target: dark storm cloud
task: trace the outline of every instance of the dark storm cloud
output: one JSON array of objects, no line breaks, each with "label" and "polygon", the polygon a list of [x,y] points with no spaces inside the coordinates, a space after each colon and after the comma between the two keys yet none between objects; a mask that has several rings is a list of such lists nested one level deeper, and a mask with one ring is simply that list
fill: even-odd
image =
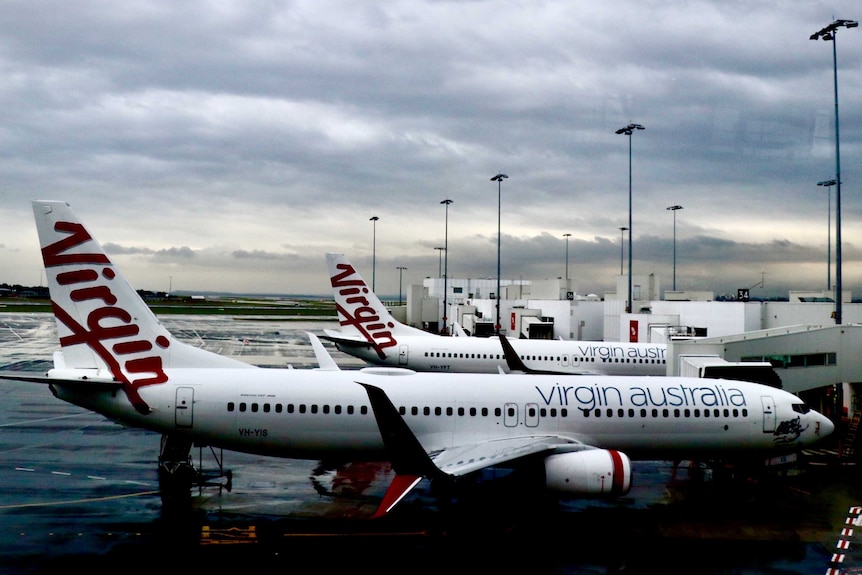
[{"label": "dark storm cloud", "polygon": [[[442,199],[451,199],[448,236],[452,274],[477,277],[496,275],[497,187],[488,179],[501,170],[511,177],[501,185],[502,273],[508,277],[541,278],[565,274],[565,233],[569,233],[570,269],[591,292],[612,290],[619,270],[620,226],[628,224],[629,146],[631,142],[635,270],[671,276],[672,224],[666,206],[683,204],[678,220],[678,283],[745,285],[753,269],[766,271],[777,296],[802,284],[818,285],[825,267],[827,196],[815,183],[835,175],[831,45],[808,37],[837,17],[859,18],[852,2],[758,3],[705,1],[577,3],[565,2],[271,2],[85,3],[8,2],[0,25],[0,102],[5,112],[0,131],[0,226],[5,230],[0,251],[7,282],[23,281],[39,263],[28,200],[66,199],[119,257],[135,284],[170,275],[202,289],[265,292],[327,292],[323,252],[342,251],[357,265],[371,266],[372,216],[377,214],[376,257],[383,286],[397,290],[396,266],[406,266],[405,283],[436,275],[444,232]],[[850,279],[862,206],[857,200],[862,133],[862,31],[842,30],[838,35],[845,261]],[[647,126],[629,139],[613,132],[631,121]]]}]

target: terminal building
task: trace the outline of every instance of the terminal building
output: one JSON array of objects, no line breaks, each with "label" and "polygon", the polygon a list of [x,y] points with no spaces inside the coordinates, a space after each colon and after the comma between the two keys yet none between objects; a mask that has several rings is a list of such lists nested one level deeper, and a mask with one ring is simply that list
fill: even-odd
[{"label": "terminal building", "polygon": [[500,332],[511,337],[535,339],[566,339],[591,341],[667,342],[667,375],[688,375],[750,379],[741,375],[763,364],[770,366],[782,388],[803,397],[809,405],[854,431],[862,408],[862,304],[852,303],[849,291],[842,294],[842,325],[834,324],[835,302],[830,292],[789,292],[788,301],[750,301],[742,289],[734,301],[716,301],[711,292],[666,291],[661,300],[659,278],[651,274],[632,278],[632,313],[626,313],[627,276],[618,276],[616,293],[578,295],[573,281],[560,278],[540,281],[500,280],[500,299],[496,295],[497,279],[426,278],[422,285],[408,286],[406,306],[392,311],[402,322],[431,332],[449,334],[455,321],[471,336],[494,336],[499,304]]}]

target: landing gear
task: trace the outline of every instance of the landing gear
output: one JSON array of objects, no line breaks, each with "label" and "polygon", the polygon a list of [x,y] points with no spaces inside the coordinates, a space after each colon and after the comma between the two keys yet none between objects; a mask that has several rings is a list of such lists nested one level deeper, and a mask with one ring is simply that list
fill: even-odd
[{"label": "landing gear", "polygon": [[[217,454],[214,448],[207,446],[198,446],[198,464],[196,468],[191,456],[192,441],[183,436],[171,435],[163,435],[161,439],[158,474],[163,503],[168,504],[182,503],[190,501],[192,490],[197,488],[200,495],[206,486],[231,491],[232,485],[232,472],[223,468],[223,455],[220,449]],[[203,469],[203,455],[205,448],[209,450],[216,465],[215,469]]]}]

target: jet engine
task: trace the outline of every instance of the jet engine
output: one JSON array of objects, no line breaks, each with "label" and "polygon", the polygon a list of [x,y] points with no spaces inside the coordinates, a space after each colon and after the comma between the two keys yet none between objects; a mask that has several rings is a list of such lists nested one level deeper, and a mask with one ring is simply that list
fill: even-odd
[{"label": "jet engine", "polygon": [[592,449],[583,451],[551,455],[545,459],[545,479],[547,488],[553,491],[577,495],[596,495],[617,496],[627,494],[630,488],[632,475],[630,459],[624,454],[614,450]]}]

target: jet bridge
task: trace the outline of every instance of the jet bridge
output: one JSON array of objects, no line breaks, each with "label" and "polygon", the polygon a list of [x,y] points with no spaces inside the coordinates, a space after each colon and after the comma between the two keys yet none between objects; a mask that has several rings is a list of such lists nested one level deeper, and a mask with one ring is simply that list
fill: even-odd
[{"label": "jet bridge", "polygon": [[717,355],[690,355],[684,354],[678,356],[679,376],[719,379],[732,379],[760,383],[781,389],[783,383],[769,361],[744,361],[732,362],[724,359]]}]

